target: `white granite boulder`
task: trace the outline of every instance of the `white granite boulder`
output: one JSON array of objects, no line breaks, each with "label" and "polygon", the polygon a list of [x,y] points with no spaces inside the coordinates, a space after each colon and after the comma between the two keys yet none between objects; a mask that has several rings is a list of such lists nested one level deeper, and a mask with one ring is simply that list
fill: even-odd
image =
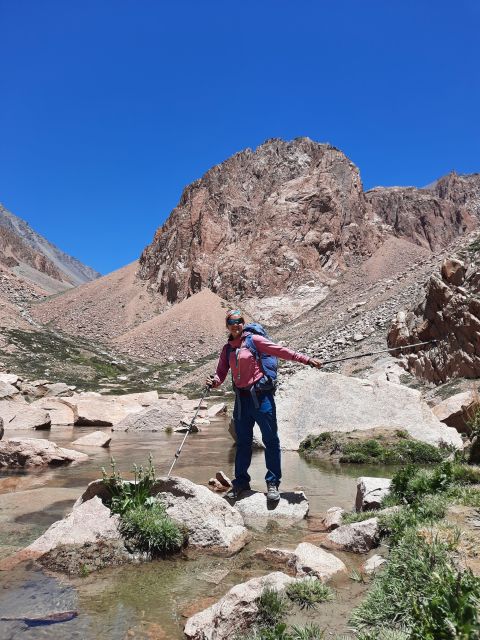
[{"label": "white granite boulder", "polygon": [[294,552],[294,558],[290,562],[295,568],[295,573],[297,577],[313,575],[325,583],[338,573],[346,573],[347,569],[344,563],[334,555],[317,546],[307,542],[303,542],[298,545]]},{"label": "white granite boulder", "polygon": [[0,382],[15,386],[21,379],[18,375],[12,373],[0,372]]},{"label": "white granite boulder", "polygon": [[140,431],[151,432],[164,431],[172,429],[175,430],[179,427],[184,414],[178,402],[166,400],[159,400],[150,407],[129,415],[124,418],[113,426],[113,431]]},{"label": "white granite boulder", "polygon": [[0,380],[0,401],[9,399],[13,399],[16,395],[20,393],[19,389],[11,384]]},{"label": "white granite boulder", "polygon": [[475,402],[474,394],[470,391],[460,393],[456,394],[444,400],[433,407],[432,411],[438,419],[450,427],[454,428],[461,433],[470,433],[470,428],[467,423],[471,415]]},{"label": "white granite boulder", "polygon": [[343,517],[345,510],[340,507],[332,507],[327,510],[322,519],[326,531],[332,531],[342,525]]},{"label": "white granite boulder", "polygon": [[412,438],[435,445],[445,442],[459,448],[463,447],[461,436],[456,430],[448,427],[435,416],[429,406],[423,401],[420,392],[401,385],[388,382],[378,382],[346,376],[334,373],[325,373],[308,368],[302,368],[284,381],[276,396],[277,414],[281,446],[286,449],[298,450],[300,443],[306,436],[335,431],[346,432],[379,428],[397,430],[406,430]]},{"label": "white granite boulder", "polygon": [[51,419],[49,413],[43,409],[31,406],[25,402],[19,402],[12,400],[4,400],[0,402],[0,417],[3,417],[5,431],[14,430],[27,430],[50,429],[51,425]]},{"label": "white granite boulder", "polygon": [[88,455],[80,452],[59,447],[54,443],[44,439],[31,438],[19,439],[9,439],[1,440],[0,445],[0,468],[16,468],[50,466],[57,466],[77,462],[81,462],[88,459]]},{"label": "white granite boulder", "polygon": [[382,501],[390,492],[391,480],[386,478],[362,477],[357,478],[357,490],[355,504],[356,512],[380,509]]},{"label": "white granite boulder", "polygon": [[109,446],[112,438],[110,434],[102,431],[95,431],[79,438],[75,440],[72,444],[76,446],[93,447],[103,447],[105,448]]},{"label": "white granite boulder", "polygon": [[307,516],[309,508],[309,504],[305,495],[302,491],[290,492],[281,492],[279,501],[275,503],[267,501],[265,493],[252,491],[247,491],[242,493],[240,498],[233,503],[234,508],[241,513],[246,524],[255,528],[261,529],[268,525],[269,520],[274,519],[279,526],[289,526],[294,523],[301,521]]},{"label": "white granite boulder", "polygon": [[149,392],[128,394],[116,396],[111,395],[107,396],[94,392],[89,392],[81,394],[75,394],[64,401],[70,403],[76,406],[78,415],[76,422],[77,425],[87,426],[91,425],[106,426],[111,426],[115,425],[131,414],[139,413],[148,407],[158,402],[158,394],[155,390]]},{"label": "white granite boulder", "polygon": [[234,586],[215,604],[189,618],[184,629],[185,636],[190,640],[230,640],[240,632],[247,630],[257,621],[259,612],[257,601],[266,587],[276,591],[282,591],[296,579],[281,572],[274,572],[265,576],[255,578]]},{"label": "white granite boulder", "polygon": [[74,425],[78,418],[78,412],[75,404],[66,402],[63,399],[55,397],[43,397],[30,403],[29,407],[46,410],[50,416],[52,425],[67,426]]}]

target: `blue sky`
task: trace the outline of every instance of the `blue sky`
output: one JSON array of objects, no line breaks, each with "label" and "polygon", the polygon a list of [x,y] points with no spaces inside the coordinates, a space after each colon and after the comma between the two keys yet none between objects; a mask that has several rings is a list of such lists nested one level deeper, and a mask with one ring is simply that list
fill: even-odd
[{"label": "blue sky", "polygon": [[2,98],[0,102],[0,202],[65,251],[105,274],[136,259],[178,201],[183,187],[219,162],[245,147],[255,147],[270,137],[292,138],[303,135],[338,146],[359,166],[365,188],[381,185],[425,185],[453,169],[460,173],[480,172],[480,4],[475,0],[444,1],[342,0],[241,0],[0,0]]}]

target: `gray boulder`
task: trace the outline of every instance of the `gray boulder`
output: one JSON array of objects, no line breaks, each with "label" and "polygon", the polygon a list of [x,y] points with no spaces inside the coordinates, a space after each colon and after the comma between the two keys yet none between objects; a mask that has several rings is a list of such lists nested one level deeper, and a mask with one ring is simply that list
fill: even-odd
[{"label": "gray boulder", "polygon": [[11,469],[29,467],[54,466],[85,461],[89,458],[85,453],[59,447],[54,443],[44,439],[30,438],[23,439],[8,439],[0,441],[0,468],[6,468]]},{"label": "gray boulder", "polygon": [[218,602],[189,618],[184,629],[185,636],[190,640],[230,640],[238,633],[248,629],[255,623],[258,617],[258,608],[257,601],[266,587],[276,591],[283,591],[289,583],[294,582],[295,579],[281,572],[274,572],[265,576],[254,578],[244,583],[239,584],[230,589]]},{"label": "gray boulder", "polygon": [[20,393],[19,389],[9,383],[0,380],[0,401],[6,399],[12,399],[16,395]]},{"label": "gray boulder", "polygon": [[273,518],[279,526],[289,526],[294,523],[301,521],[307,516],[309,508],[309,504],[303,491],[293,492],[282,492],[280,500],[276,503],[267,502],[266,493],[251,491],[247,491],[242,494],[240,498],[233,503],[234,508],[240,512],[246,524],[255,528],[265,528]]},{"label": "gray boulder", "polygon": [[343,515],[346,511],[342,508],[338,507],[330,507],[324,515],[322,519],[326,531],[332,531],[342,525]]},{"label": "gray boulder", "polygon": [[0,417],[3,418],[5,430],[27,430],[50,429],[51,425],[51,419],[49,413],[43,409],[34,407],[24,402],[18,402],[14,400],[4,400],[0,402]]},{"label": "gray boulder", "polygon": [[111,435],[102,431],[95,431],[75,440],[72,444],[76,446],[95,447],[103,447],[105,448],[109,446],[112,438]]},{"label": "gray boulder", "polygon": [[378,428],[395,430],[400,429],[405,430],[415,439],[432,444],[439,445],[442,441],[461,449],[463,445],[461,437],[456,431],[438,420],[429,407],[422,399],[420,392],[401,385],[388,382],[378,382],[330,373],[324,373],[308,368],[303,368],[285,380],[277,394],[277,414],[282,448],[297,450],[301,442],[307,435],[335,431],[345,432]]},{"label": "gray boulder", "polygon": [[386,478],[360,477],[357,480],[357,491],[355,505],[356,512],[380,509],[383,498],[390,494],[391,480]]},{"label": "gray boulder", "polygon": [[370,519],[342,526],[329,533],[322,542],[322,546],[335,550],[349,551],[356,553],[365,553],[378,546],[380,539],[380,534],[378,520],[377,518],[370,518]]},{"label": "gray boulder", "polygon": [[325,583],[338,573],[346,573],[347,569],[344,563],[334,555],[313,544],[306,542],[298,544],[294,552],[294,557],[290,562],[295,568],[295,574],[299,577],[309,575],[313,575]]},{"label": "gray boulder", "polygon": [[178,402],[166,400],[159,400],[154,405],[139,412],[131,414],[127,416],[113,426],[113,431],[142,431],[151,432],[164,431],[178,428],[184,415],[182,408]]}]

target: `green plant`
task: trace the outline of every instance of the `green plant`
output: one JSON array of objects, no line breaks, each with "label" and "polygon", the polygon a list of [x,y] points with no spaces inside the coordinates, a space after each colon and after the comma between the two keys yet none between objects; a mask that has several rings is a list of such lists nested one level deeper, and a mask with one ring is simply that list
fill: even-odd
[{"label": "green plant", "polygon": [[429,495],[423,497],[422,501],[418,501],[411,505],[409,504],[385,514],[379,515],[379,524],[382,536],[388,536],[389,546],[394,546],[398,544],[409,529],[414,529],[420,526],[431,525],[438,521],[445,516],[447,506],[448,502],[445,496],[433,496]]},{"label": "green plant", "polygon": [[282,621],[288,611],[288,602],[284,592],[279,592],[270,587],[265,587],[257,601],[258,613],[258,620],[260,625],[271,627]]},{"label": "green plant", "polygon": [[135,548],[153,555],[165,555],[179,550],[186,543],[186,534],[166,513],[162,504],[157,502],[150,505],[135,506],[121,515],[120,531],[126,540],[132,543]]},{"label": "green plant", "polygon": [[325,632],[316,624],[312,623],[313,624],[308,624],[304,627],[300,627],[294,624],[291,629],[291,640],[323,640]]},{"label": "green plant", "polygon": [[300,443],[299,450],[304,452],[308,452],[312,451],[316,449],[320,446],[326,444],[334,444],[335,440],[332,434],[328,432],[323,432],[318,435],[309,435]]},{"label": "green plant", "polygon": [[314,607],[318,603],[334,600],[334,593],[331,588],[325,585],[319,580],[316,578],[307,578],[304,580],[291,583],[287,586],[286,591],[287,596],[293,602],[299,605],[301,609]]},{"label": "green plant", "polygon": [[378,516],[378,511],[364,511],[362,512],[354,512],[344,513],[342,516],[342,524],[350,524],[363,521]]},{"label": "green plant", "polygon": [[407,637],[417,640],[431,640],[480,638],[480,627],[478,608],[480,593],[480,580],[467,571],[462,572],[456,568],[451,556],[451,547],[433,535],[429,541],[413,530],[407,530],[397,546],[392,549],[384,571],[375,577],[373,585],[364,601],[352,614],[352,623],[360,629],[372,633],[385,627],[396,629],[403,628],[409,633]]},{"label": "green plant", "polygon": [[151,496],[153,486],[156,479],[156,473],[153,464],[152,455],[150,452],[147,467],[133,465],[134,481],[124,480],[116,467],[115,459],[111,457],[111,474],[108,476],[104,468],[102,468],[103,481],[110,494],[109,506],[112,512],[122,515],[131,509],[145,505]]},{"label": "green plant", "polygon": [[352,569],[349,578],[355,582],[360,583],[364,583],[366,582],[364,574],[355,569]]},{"label": "green plant", "polygon": [[90,570],[88,566],[86,564],[82,564],[79,572],[80,577],[86,577],[90,574]]}]

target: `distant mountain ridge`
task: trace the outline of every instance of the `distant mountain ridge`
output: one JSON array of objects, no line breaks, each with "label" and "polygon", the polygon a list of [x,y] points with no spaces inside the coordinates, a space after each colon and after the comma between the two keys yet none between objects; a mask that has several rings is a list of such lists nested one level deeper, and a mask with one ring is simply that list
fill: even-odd
[{"label": "distant mountain ridge", "polygon": [[[6,240],[8,238],[11,268],[21,268],[17,265],[13,265],[13,261],[27,265],[22,275],[28,279],[35,278],[35,274],[30,273],[30,267],[56,280],[65,284],[64,289],[83,284],[102,276],[97,271],[83,264],[75,258],[67,254],[41,235],[31,228],[29,224],[0,205],[0,231]],[[15,255],[14,245],[19,255]],[[12,239],[17,238],[15,243]],[[30,249],[30,254],[26,248]]]}]

